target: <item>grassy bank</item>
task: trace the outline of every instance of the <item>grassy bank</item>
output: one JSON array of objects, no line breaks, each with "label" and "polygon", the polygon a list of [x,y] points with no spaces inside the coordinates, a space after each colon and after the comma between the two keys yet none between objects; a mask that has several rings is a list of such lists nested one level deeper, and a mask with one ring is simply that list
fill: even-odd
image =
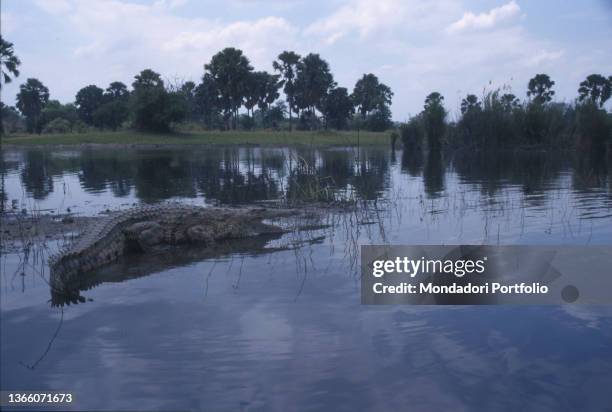
[{"label": "grassy bank", "polygon": [[9,145],[72,145],[93,144],[126,145],[214,145],[237,144],[274,145],[293,145],[297,144],[312,145],[372,145],[389,144],[389,133],[365,132],[348,131],[295,131],[291,132],[259,131],[213,131],[207,132],[152,134],[127,131],[119,132],[94,132],[79,134],[71,134],[13,135],[2,137],[2,143]]}]

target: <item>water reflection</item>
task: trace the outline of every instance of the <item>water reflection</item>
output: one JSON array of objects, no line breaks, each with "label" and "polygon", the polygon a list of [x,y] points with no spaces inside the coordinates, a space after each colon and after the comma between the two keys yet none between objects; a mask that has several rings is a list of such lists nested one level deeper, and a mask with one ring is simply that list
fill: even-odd
[{"label": "water reflection", "polygon": [[573,186],[578,189],[587,189],[595,187],[596,189],[598,187],[610,189],[609,168],[610,163],[605,152],[592,152],[587,156],[576,156],[575,163],[575,168],[576,172],[573,177]]},{"label": "water reflection", "polygon": [[[300,200],[315,197],[372,200],[381,198],[390,186],[389,176],[393,163],[394,152],[384,148],[278,149],[225,147],[202,150],[141,150],[137,151],[89,150],[71,152],[36,150],[23,150],[17,161],[14,154],[5,154],[1,165],[3,177],[18,170],[21,186],[29,197],[44,201],[51,193],[67,189],[56,185],[63,176],[76,174],[80,185],[85,192],[93,194],[109,193],[116,198],[132,196],[143,202],[151,203],[174,198],[193,198],[202,197],[211,202],[234,204],[284,198]],[[571,175],[573,188],[578,191],[610,188],[609,162],[604,153],[595,153],[590,156],[539,151],[485,153],[481,152],[458,152],[451,154],[436,152],[405,151],[400,154],[401,171],[413,177],[422,176],[425,194],[430,198],[440,197],[446,189],[446,177],[449,172],[456,173],[462,183],[473,184],[480,188],[483,194],[493,195],[510,186],[519,187],[533,205],[543,202],[544,197],[538,196],[556,185],[562,176]],[[20,197],[8,187],[6,197]]]},{"label": "water reflection", "polygon": [[443,156],[441,152],[433,150],[428,152],[423,173],[423,178],[425,193],[430,197],[438,197],[445,188],[445,181],[443,161]]},{"label": "water reflection", "polygon": [[[298,199],[312,195],[315,190],[338,197],[372,200],[382,197],[390,185],[389,178],[393,153],[385,148],[282,149],[240,148],[233,147],[202,150],[142,150],[138,151],[88,150],[73,152],[50,152],[42,150],[26,150],[21,152],[18,160],[4,153],[2,167],[3,177],[18,170],[21,185],[29,197],[44,201],[51,193],[67,189],[56,185],[61,176],[76,174],[81,187],[88,193],[99,194],[107,192],[118,198],[132,195],[138,200],[149,203],[175,198],[195,198],[201,196],[212,202],[232,204],[283,198]],[[400,154],[402,171],[413,177],[422,176],[425,194],[429,197],[439,197],[446,189],[446,174],[450,171],[457,173],[462,182],[477,185],[484,194],[494,195],[509,186],[519,186],[535,205],[544,198],[533,195],[545,192],[563,176],[571,173],[573,189],[582,191],[596,188],[608,190],[610,186],[609,160],[604,153],[595,153],[590,156],[534,151],[498,153],[470,152],[458,152],[451,155],[433,151],[425,154],[419,151],[405,151]],[[6,197],[20,197],[9,189]]]},{"label": "water reflection", "polygon": [[29,194],[35,199],[43,199],[54,190],[53,179],[53,175],[63,172],[50,160],[48,153],[41,151],[27,151],[23,169],[21,171],[21,180],[26,191]]},{"label": "water reflection", "polygon": [[[53,272],[50,277],[51,306],[58,306],[83,303],[88,299],[81,293],[104,283],[118,283],[147,276],[208,259],[216,259],[238,255],[247,255],[253,257],[261,255],[290,249],[289,245],[267,247],[270,242],[281,237],[281,234],[271,234],[245,239],[235,239],[229,242],[204,248],[192,246],[176,248],[168,247],[163,250],[158,250],[154,253],[138,254],[130,254],[123,256],[115,263],[77,277],[69,283],[65,282]],[[298,247],[294,243],[291,247]],[[202,293],[206,295],[206,290]]]},{"label": "water reflection", "polygon": [[424,156],[421,150],[416,151],[412,150],[405,150],[402,152],[401,163],[402,171],[408,174],[413,177],[417,177],[421,174],[423,167],[423,158]]}]

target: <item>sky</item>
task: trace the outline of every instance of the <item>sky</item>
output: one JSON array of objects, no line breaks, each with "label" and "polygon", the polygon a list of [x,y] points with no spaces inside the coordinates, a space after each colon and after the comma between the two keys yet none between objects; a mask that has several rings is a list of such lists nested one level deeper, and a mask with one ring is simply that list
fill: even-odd
[{"label": "sky", "polygon": [[92,84],[105,88],[110,82],[118,80],[130,85],[135,74],[149,67],[170,81],[200,80],[203,67],[217,51],[230,46],[242,49],[256,69],[272,71],[272,61],[284,50],[292,50],[304,55],[313,51],[328,61],[338,85],[352,90],[355,83],[364,73],[373,73],[394,91],[392,110],[394,120],[402,121],[421,111],[425,96],[434,90],[442,93],[451,116],[458,114],[461,98],[470,93],[480,96],[487,90],[505,86],[524,99],[527,82],[535,73],[548,73],[554,81],[558,100],[572,102],[580,81],[593,72],[612,76],[612,0],[561,1],[553,0],[343,0],[152,0],[1,0],[0,30],[4,38],[12,42],[22,63],[20,77],[2,87],[2,101],[13,106],[19,85],[30,77],[38,78],[49,88],[52,99],[70,103],[81,87]]}]

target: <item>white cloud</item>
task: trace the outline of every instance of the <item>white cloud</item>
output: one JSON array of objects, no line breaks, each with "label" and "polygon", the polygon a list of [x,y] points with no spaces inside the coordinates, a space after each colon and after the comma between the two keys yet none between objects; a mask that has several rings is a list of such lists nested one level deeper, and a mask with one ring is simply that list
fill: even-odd
[{"label": "white cloud", "polygon": [[[48,5],[42,6],[44,10],[59,15],[74,33],[80,44],[72,50],[73,64],[89,64],[89,82],[111,80],[110,75],[128,79],[143,68],[149,67],[167,76],[184,76],[195,79],[199,78],[203,71],[203,66],[213,54],[225,47],[231,46],[241,48],[256,67],[270,69],[271,62],[283,48],[292,46],[297,31],[286,19],[270,16],[248,21],[225,22],[195,17],[191,18],[174,15],[172,11],[186,2],[179,0],[161,0],[149,5],[110,0],[102,0],[95,2],[65,2],[64,6],[49,9]],[[113,73],[108,73],[108,67],[114,67]]]},{"label": "white cloud", "polygon": [[328,44],[331,44],[351,31],[356,30],[363,37],[381,28],[390,26],[395,24],[401,19],[404,9],[401,1],[397,0],[381,0],[377,1],[359,0],[357,2],[343,6],[331,15],[310,25],[306,30],[306,34],[323,34],[327,36],[326,40]]},{"label": "white cloud", "polygon": [[530,57],[525,62],[527,66],[539,66],[545,63],[557,60],[561,58],[565,54],[564,50],[551,51],[545,50],[540,50]]},{"label": "white cloud", "polygon": [[285,19],[277,17],[266,17],[258,20],[234,22],[226,25],[215,24],[207,30],[200,30],[182,31],[161,44],[162,49],[169,51],[205,50],[211,48],[217,48],[221,45],[239,45],[246,48],[253,49],[263,46],[269,48],[280,40],[294,36],[296,31]]},{"label": "white cloud", "polygon": [[72,3],[68,0],[36,0],[36,5],[47,12],[53,14],[60,14],[69,12],[72,8]]},{"label": "white cloud", "polygon": [[170,10],[178,8],[186,4],[188,0],[156,0],[153,4],[153,8],[155,9],[162,10],[166,9]]},{"label": "white cloud", "polygon": [[489,29],[501,22],[506,21],[516,16],[520,13],[520,6],[513,0],[502,6],[494,8],[488,12],[477,14],[470,12],[464,13],[461,19],[451,24],[447,29],[448,32],[458,32],[470,29]]},{"label": "white cloud", "polygon": [[304,31],[307,36],[317,35],[322,36],[326,44],[333,44],[340,39],[355,32],[363,39],[369,36],[383,32],[390,32],[403,26],[418,30],[422,30],[428,27],[436,27],[435,23],[441,19],[443,20],[457,8],[457,2],[450,0],[442,0],[426,2],[414,0],[355,0],[347,3],[328,16],[318,20],[308,26]]}]

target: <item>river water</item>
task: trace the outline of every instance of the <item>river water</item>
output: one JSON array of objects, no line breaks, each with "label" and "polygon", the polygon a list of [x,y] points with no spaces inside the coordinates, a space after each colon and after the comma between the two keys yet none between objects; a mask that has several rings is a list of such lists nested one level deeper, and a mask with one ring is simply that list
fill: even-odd
[{"label": "river water", "polygon": [[166,256],[135,256],[91,274],[91,282],[80,290],[80,304],[51,301],[47,272],[38,258],[23,265],[23,254],[4,253],[1,258],[1,389],[73,392],[75,409],[114,410],[407,410],[447,409],[460,410],[600,410],[612,404],[612,307],[577,306],[466,307],[361,306],[358,271],[359,244],[612,244],[612,177],[606,160],[542,151],[416,155],[381,147],[288,148],[218,147],[212,148],[146,149],[3,150],[1,166],[5,209],[92,215],[145,203],[173,201],[205,206],[251,204],[272,201],[356,201],[357,207],[326,212],[321,226],[277,238],[235,243],[231,249],[212,252],[190,249]]}]

